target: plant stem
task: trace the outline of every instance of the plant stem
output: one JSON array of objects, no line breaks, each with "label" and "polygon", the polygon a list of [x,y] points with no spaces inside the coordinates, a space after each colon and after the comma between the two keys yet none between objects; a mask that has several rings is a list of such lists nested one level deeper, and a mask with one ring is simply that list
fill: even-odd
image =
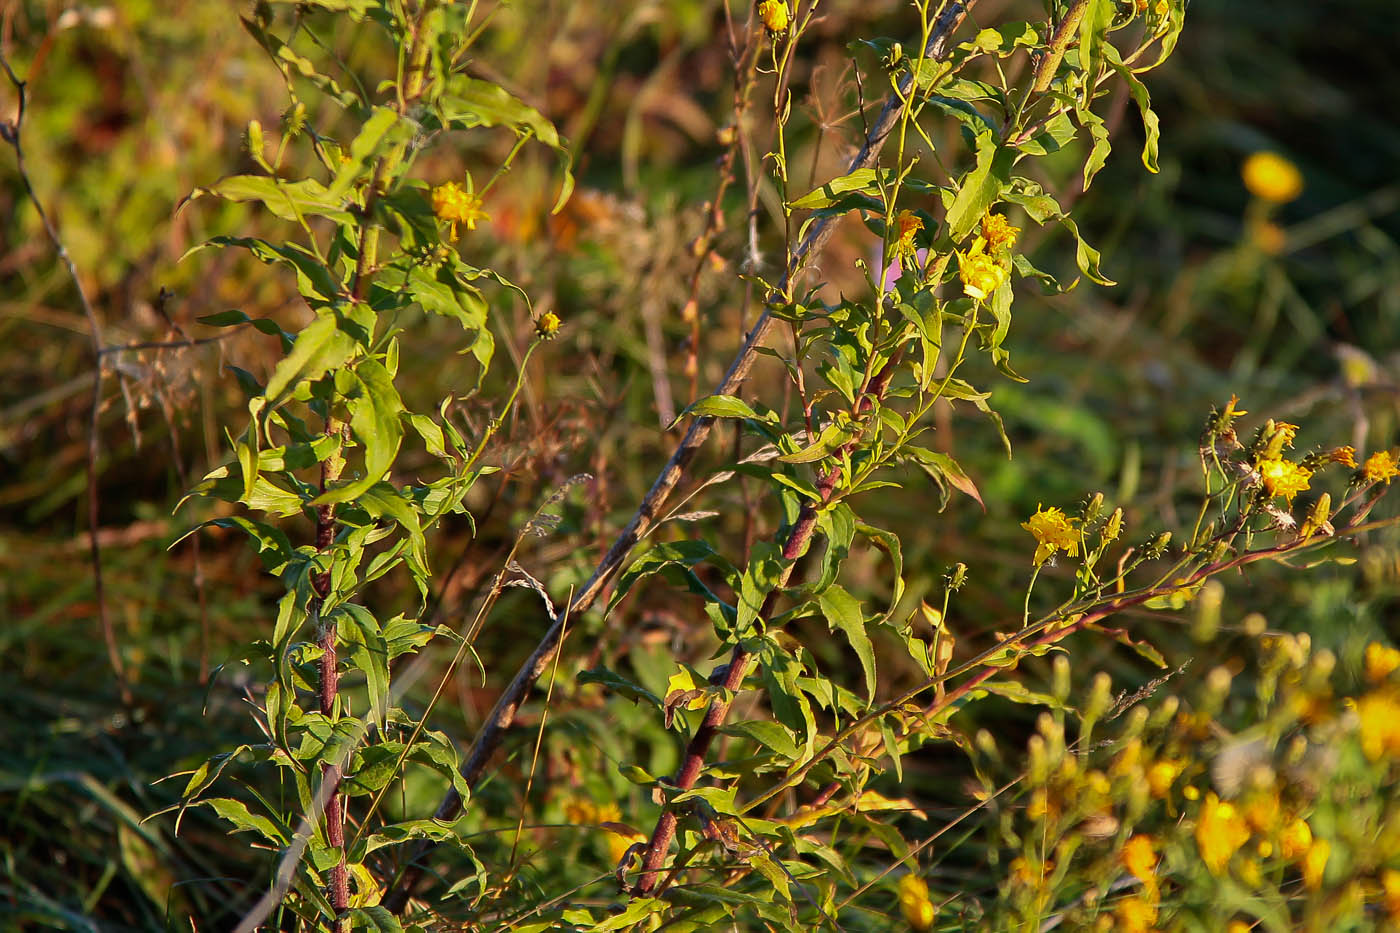
[{"label": "plant stem", "polygon": [[[603,592],[635,544],[649,530],[711,430],[715,419],[703,416],[694,421],[635,512],[576,596],[572,607],[575,615],[586,611]],[[560,646],[564,626],[557,622],[551,625],[499,698],[477,736],[460,770],[467,784],[475,786],[514,721],[517,710]],[[902,78],[898,89],[888,97],[847,172],[874,166],[886,141],[897,122],[913,85],[913,73]],[[757,350],[776,320],[768,309],[758,318],[714,394],[734,394],[744,382],[757,357]],[[835,231],[834,218],[826,217],[815,223],[793,254],[780,291],[785,291],[811,258],[819,254]],[[950,38],[978,0],[954,0],[935,23],[925,56],[929,58],[943,58]],[[419,846],[396,886],[380,902],[391,911],[401,912],[423,871],[421,859],[436,846],[430,841]],[[455,790],[449,790],[435,813],[437,819],[452,819],[460,811],[462,800]]]}]

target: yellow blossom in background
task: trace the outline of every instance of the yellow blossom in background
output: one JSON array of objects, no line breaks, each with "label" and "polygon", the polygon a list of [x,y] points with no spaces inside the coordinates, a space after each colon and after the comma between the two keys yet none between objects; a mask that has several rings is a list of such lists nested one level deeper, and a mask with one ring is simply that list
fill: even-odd
[{"label": "yellow blossom in background", "polygon": [[989,250],[996,250],[1004,247],[1009,249],[1014,247],[1019,233],[1021,229],[1010,225],[1004,215],[989,213],[981,221],[981,236]]},{"label": "yellow blossom in background", "polygon": [[1379,451],[1368,457],[1362,468],[1362,475],[1364,480],[1371,483],[1384,482],[1388,485],[1391,479],[1400,473],[1400,466],[1394,453],[1390,451]]},{"label": "yellow blossom in background", "polygon": [[450,238],[457,239],[457,224],[461,223],[469,230],[475,230],[478,221],[489,219],[487,214],[482,210],[482,201],[478,196],[454,182],[448,182],[431,189],[431,204],[434,215],[440,220],[450,224]]},{"label": "yellow blossom in background", "polygon": [[1386,869],[1381,873],[1382,899],[1384,907],[1393,922],[1400,918],[1400,871],[1392,869]]},{"label": "yellow blossom in background", "polygon": [[1313,838],[1309,824],[1303,818],[1296,818],[1283,828],[1280,837],[1281,855],[1287,859],[1294,859],[1306,852],[1311,845]]},{"label": "yellow blossom in background", "polygon": [[1239,920],[1233,920],[1228,924],[1226,933],[1250,933],[1252,928],[1249,923]]},{"label": "yellow blossom in background", "polygon": [[572,798],[565,803],[563,810],[566,821],[572,824],[579,825],[592,824],[597,822],[598,810],[592,801],[582,798]]},{"label": "yellow blossom in background", "polygon": [[1213,791],[1206,795],[1197,819],[1195,836],[1203,862],[1212,873],[1221,875],[1233,855],[1250,838],[1250,831],[1245,821],[1233,804],[1221,801]]},{"label": "yellow blossom in background", "polygon": [[1400,665],[1400,649],[1383,645],[1377,642],[1372,642],[1366,646],[1364,657],[1364,665],[1366,678],[1373,683],[1384,682]]},{"label": "yellow blossom in background", "polygon": [[540,338],[546,340],[553,339],[557,334],[561,325],[561,320],[555,312],[547,311],[535,321],[536,331]]},{"label": "yellow blossom in background", "polygon": [[910,210],[902,210],[898,215],[895,222],[897,236],[894,245],[894,254],[901,259],[906,259],[914,256],[916,252],[914,239],[918,232],[923,229],[923,220]]},{"label": "yellow blossom in background", "polygon": [[758,13],[766,29],[773,34],[780,34],[787,31],[790,20],[790,14],[786,2],[782,0],[765,0],[758,6]]},{"label": "yellow blossom in background", "polygon": [[1155,798],[1160,799],[1167,796],[1173,783],[1182,772],[1184,768],[1184,763],[1169,759],[1165,759],[1155,762],[1147,771],[1147,781],[1150,793]]},{"label": "yellow blossom in background", "polygon": [[1280,808],[1277,792],[1271,788],[1266,790],[1260,790],[1251,794],[1244,808],[1244,815],[1247,822],[1258,833],[1268,833],[1277,823],[1280,816]]},{"label": "yellow blossom in background", "polygon": [[965,294],[977,300],[985,300],[1005,282],[1007,275],[1006,270],[989,256],[974,249],[966,254],[959,253],[959,273]]},{"label": "yellow blossom in background", "polygon": [[1321,886],[1324,872],[1330,855],[1331,845],[1329,841],[1324,839],[1315,839],[1309,848],[1305,857],[1302,870],[1304,882],[1309,889],[1316,890]]},{"label": "yellow blossom in background", "polygon": [[1301,194],[1304,186],[1303,177],[1296,165],[1278,153],[1262,151],[1250,155],[1245,161],[1242,168],[1242,177],[1249,192],[1262,200],[1278,204],[1291,202]]},{"label": "yellow blossom in background", "polygon": [[1032,534],[1038,543],[1033,561],[1038,565],[1043,563],[1058,550],[1064,550],[1070,558],[1078,555],[1079,533],[1074,526],[1077,519],[1068,518],[1059,508],[1044,509],[1038,506],[1037,511],[1020,526]]},{"label": "yellow blossom in background", "polygon": [[1130,874],[1141,882],[1152,900],[1156,900],[1158,893],[1158,885],[1156,875],[1158,860],[1153,839],[1149,835],[1137,834],[1128,839],[1120,853],[1120,860],[1123,866]]},{"label": "yellow blossom in background", "polygon": [[1266,493],[1271,497],[1283,496],[1290,504],[1298,493],[1309,488],[1312,471],[1288,460],[1280,459],[1269,459],[1259,464],[1258,468]]},{"label": "yellow blossom in background", "polygon": [[907,923],[915,930],[926,931],[932,927],[934,916],[934,909],[930,899],[928,886],[921,878],[913,874],[909,874],[902,877],[897,884],[898,898],[902,915]]},{"label": "yellow blossom in background", "polygon": [[1358,700],[1356,706],[1359,722],[1359,733],[1362,749],[1367,758],[1374,761],[1384,756],[1400,756],[1400,705],[1393,691],[1373,691]]},{"label": "yellow blossom in background", "polygon": [[1148,933],[1153,930],[1158,911],[1156,905],[1144,897],[1134,896],[1119,901],[1115,913],[1118,924],[1116,928],[1121,933]]}]

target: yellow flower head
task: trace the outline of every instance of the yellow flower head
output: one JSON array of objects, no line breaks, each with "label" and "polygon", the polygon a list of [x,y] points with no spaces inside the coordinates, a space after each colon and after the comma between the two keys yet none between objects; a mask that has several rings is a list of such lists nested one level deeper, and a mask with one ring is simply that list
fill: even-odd
[{"label": "yellow flower head", "polygon": [[535,323],[536,331],[540,338],[546,340],[553,339],[557,334],[561,325],[561,320],[555,312],[549,310],[539,317]]},{"label": "yellow flower head", "polygon": [[1223,873],[1232,855],[1251,838],[1248,826],[1233,804],[1221,801],[1213,791],[1206,795],[1197,819],[1195,836],[1203,862],[1212,873],[1218,875]]},{"label": "yellow flower head", "polygon": [[920,931],[927,931],[932,927],[934,916],[934,909],[930,899],[928,886],[923,879],[913,874],[902,876],[897,885],[898,897],[902,916],[913,929]]},{"label": "yellow flower head", "polygon": [[1359,736],[1363,752],[1370,760],[1375,761],[1385,756],[1392,757],[1400,755],[1400,703],[1395,692],[1391,690],[1377,690],[1363,696],[1355,703],[1359,722]]},{"label": "yellow flower head", "polygon": [[1252,195],[1266,201],[1279,204],[1293,201],[1301,194],[1304,184],[1302,175],[1296,165],[1278,153],[1262,151],[1250,155],[1243,164],[1242,175],[1246,187]]},{"label": "yellow flower head", "polygon": [[1305,885],[1312,890],[1317,890],[1321,885],[1326,865],[1330,855],[1331,845],[1329,841],[1324,839],[1315,839],[1305,855],[1302,872]]},{"label": "yellow flower head", "polygon": [[790,14],[785,0],[764,0],[758,6],[758,13],[766,29],[772,34],[777,35],[787,31],[790,20]]},{"label": "yellow flower head", "polygon": [[1313,838],[1309,824],[1303,818],[1295,818],[1284,827],[1279,838],[1281,854],[1286,859],[1294,859],[1306,852],[1311,845]]},{"label": "yellow flower head", "polygon": [[1037,565],[1042,564],[1059,550],[1064,550],[1070,558],[1077,556],[1079,545],[1079,532],[1074,526],[1078,520],[1069,518],[1058,508],[1044,509],[1038,506],[1037,511],[1021,526],[1035,537],[1038,544],[1034,559]]},{"label": "yellow flower head", "polygon": [[1367,679],[1373,683],[1379,683],[1385,681],[1400,665],[1400,650],[1377,642],[1372,642],[1366,646],[1364,657],[1364,666]]},{"label": "yellow flower head", "polygon": [[1392,921],[1400,917],[1400,871],[1393,869],[1385,869],[1381,875],[1381,882],[1384,906]]},{"label": "yellow flower head", "polygon": [[1265,490],[1269,497],[1283,496],[1290,504],[1298,493],[1309,488],[1312,471],[1300,465],[1284,459],[1268,459],[1259,464],[1258,468]]},{"label": "yellow flower head", "polygon": [[1137,834],[1128,839],[1120,853],[1120,860],[1126,870],[1151,890],[1156,890],[1156,869],[1158,862],[1153,839],[1149,835]]},{"label": "yellow flower head", "polygon": [[455,182],[448,182],[431,189],[431,204],[434,215],[440,220],[449,223],[451,239],[456,239],[457,234],[456,227],[459,223],[464,224],[468,230],[475,230],[477,222],[489,219],[482,207],[482,201],[475,193],[468,191]]},{"label": "yellow flower head", "polygon": [[1250,933],[1252,928],[1249,923],[1241,920],[1232,920],[1227,927],[1226,933]]},{"label": "yellow flower head", "polygon": [[1149,933],[1153,928],[1158,912],[1156,905],[1146,898],[1139,896],[1132,896],[1119,901],[1115,913],[1118,924],[1117,929],[1126,933]]},{"label": "yellow flower head", "polygon": [[1362,467],[1362,478],[1369,483],[1384,482],[1388,485],[1391,479],[1400,473],[1400,466],[1393,451],[1378,451],[1367,458]]},{"label": "yellow flower head", "polygon": [[985,300],[1006,281],[1007,273],[1003,267],[986,254],[974,249],[965,254],[959,253],[959,272],[965,294],[977,300]]},{"label": "yellow flower head", "polygon": [[981,220],[981,236],[986,242],[988,249],[994,251],[1004,246],[1009,249],[1014,247],[1020,229],[1010,225],[1004,215],[989,213]]},{"label": "yellow flower head", "polygon": [[902,259],[914,256],[916,251],[914,240],[915,236],[923,229],[923,220],[910,210],[902,210],[896,217],[895,225],[897,236],[894,245],[894,251],[896,256]]},{"label": "yellow flower head", "polygon": [[1150,793],[1154,798],[1161,799],[1168,795],[1172,785],[1184,768],[1184,763],[1171,759],[1163,759],[1156,762],[1147,770],[1147,782]]},{"label": "yellow flower head", "polygon": [[1354,469],[1356,467],[1354,446],[1343,446],[1335,448],[1328,453],[1328,458],[1331,462],[1340,464]]}]

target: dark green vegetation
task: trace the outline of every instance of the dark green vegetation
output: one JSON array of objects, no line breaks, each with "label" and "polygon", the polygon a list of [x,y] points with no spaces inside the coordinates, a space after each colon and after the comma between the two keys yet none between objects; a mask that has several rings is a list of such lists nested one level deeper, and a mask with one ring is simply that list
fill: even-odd
[{"label": "dark green vegetation", "polygon": [[[304,310],[283,279],[230,253],[179,256],[210,234],[247,231],[267,218],[205,198],[175,209],[192,188],[251,166],[241,141],[248,120],[275,127],[285,102],[278,77],[223,3],[125,3],[104,14],[59,20],[47,4],[15,4],[1,21],[5,54],[31,84],[25,143],[31,175],[95,301],[106,347],[214,339],[206,344],[107,352],[98,425],[103,598],[131,698],[124,703],[103,638],[86,550],[86,459],[93,364],[86,321],[6,158],[0,161],[0,334],[0,589],[4,602],[0,800],[5,922],[24,928],[158,929],[193,914],[202,929],[226,929],[268,874],[248,858],[249,835],[229,836],[202,811],[141,822],[176,800],[184,781],[153,782],[257,737],[244,699],[263,675],[238,663],[249,642],[268,633],[277,593],[240,537],[216,532],[167,548],[212,507],[197,503],[170,515],[185,489],[225,456],[224,428],[246,417],[231,366],[261,374],[275,356],[275,339],[248,329],[229,337],[193,321],[233,307],[300,326]],[[1400,194],[1389,168],[1400,163],[1399,67],[1378,41],[1390,23],[1374,1],[1340,13],[1266,3],[1198,4],[1181,48],[1151,82],[1164,133],[1160,175],[1146,175],[1134,157],[1140,125],[1127,101],[1109,119],[1125,145],[1080,199],[1074,162],[1044,162],[1044,186],[1070,205],[1117,285],[1044,300],[1025,289],[1007,346],[1029,385],[1008,383],[979,361],[1017,453],[1009,462],[980,421],[945,418],[943,442],[973,475],[989,511],[959,496],[940,515],[936,491],[912,471],[905,490],[866,502],[869,519],[901,533],[911,608],[957,559],[972,569],[952,621],[965,644],[985,647],[1000,620],[1017,617],[1034,545],[1018,525],[1041,503],[1068,507],[1095,489],[1124,504],[1136,534],[1190,528],[1203,414],[1237,392],[1245,407],[1302,424],[1298,447],[1346,442],[1368,452],[1395,444],[1400,336]],[[433,619],[460,629],[524,523],[570,476],[588,471],[599,484],[565,500],[557,529],[528,543],[520,562],[561,594],[587,574],[674,444],[664,427],[692,395],[681,349],[690,329],[680,316],[731,91],[722,15],[712,3],[647,6],[577,3],[504,9],[482,39],[482,68],[554,119],[574,150],[580,189],[562,215],[547,217],[558,171],[547,150],[526,152],[485,205],[492,218],[469,238],[470,248],[565,320],[561,338],[537,351],[535,374],[492,457],[504,469],[474,491],[477,528],[448,524],[436,548]],[[1365,641],[1393,639],[1400,556],[1391,532],[1334,551],[1358,562],[1294,575],[1262,566],[1227,584],[1224,636],[1200,647],[1175,618],[1134,617],[1135,631],[1199,673],[1250,648],[1229,632],[1251,610],[1282,631],[1308,631],[1354,669]],[[812,128],[789,158],[796,179],[832,177],[861,133],[845,41],[904,29],[898,4],[833,4],[802,52],[796,126]],[[696,664],[710,655],[703,622],[660,586],[635,596],[625,619],[582,619],[561,664],[555,691],[574,692],[574,673],[607,663],[662,694],[673,655]],[[623,822],[645,825],[651,803],[612,769],[575,762],[573,744],[613,736],[602,755],[661,773],[675,764],[669,746],[625,743],[646,730],[643,714],[616,703],[551,719],[542,761],[550,780],[599,801],[624,800]],[[470,736],[544,623],[527,591],[504,596],[475,647],[489,674],[465,668],[432,724],[458,740]],[[728,266],[702,278],[699,393],[713,385],[757,310],[733,271],[748,249],[742,223],[732,222],[715,247]],[[445,321],[423,321],[405,335],[402,356],[418,406],[475,385],[480,371]],[[482,788],[481,851],[508,851],[542,703],[527,708],[502,775]],[[1307,189],[1272,215],[1283,241],[1274,246],[1238,177],[1242,159],[1257,149],[1280,149],[1303,169]],[[962,762],[929,751],[907,759],[904,793],[935,814],[957,814],[968,804]],[[1155,671],[1127,648],[1086,637],[1074,646],[1076,678],[1105,669],[1120,688],[1143,684]],[[598,837],[562,834],[559,848],[527,865],[527,880],[581,859],[576,884],[610,867]],[[492,294],[500,361],[528,343],[530,317],[504,290]],[[751,516],[774,507],[734,484],[713,502],[723,533],[742,538]],[[822,260],[834,288],[856,288],[853,263],[870,245],[853,223]],[[432,181],[504,156],[486,136],[419,168]],[[1029,731],[1033,712],[983,704],[962,725],[1016,738]],[[1073,243],[1028,228],[1024,249],[1041,268],[1073,270]],[[528,821],[571,823],[561,797],[535,795]],[[384,51],[345,32],[325,42],[374,62]],[[881,565],[852,569],[867,592],[883,592]],[[947,889],[986,884],[950,859]],[[508,365],[488,373],[486,399],[499,396],[514,374]],[[893,688],[917,678],[892,658],[883,674]],[[704,469],[723,463],[732,437],[715,437]],[[834,665],[844,657],[813,630],[813,652]],[[1023,667],[1031,689],[1045,688],[1048,664]],[[467,400],[461,415],[479,428],[490,409]],[[760,261],[780,263],[779,242],[757,242]],[[987,4],[978,16],[1001,21],[1009,4]],[[758,393],[778,383],[760,367]]]}]

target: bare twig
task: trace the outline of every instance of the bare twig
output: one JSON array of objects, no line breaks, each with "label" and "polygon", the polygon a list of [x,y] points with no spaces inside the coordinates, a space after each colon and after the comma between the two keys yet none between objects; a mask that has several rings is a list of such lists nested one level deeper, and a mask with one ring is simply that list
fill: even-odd
[{"label": "bare twig", "polygon": [[88,324],[94,372],[86,461],[87,467],[87,518],[90,558],[93,574],[95,602],[106,648],[122,701],[130,705],[132,697],[106,604],[98,533],[100,500],[98,487],[100,450],[98,433],[102,398],[104,361],[101,324],[88,297],[75,265],[64,245],[57,230],[34,189],[25,162],[21,139],[26,103],[27,84],[17,76],[1,51],[0,64],[17,93],[17,110],[13,122],[0,122],[0,138],[13,149],[16,159],[16,170],[26,195],[33,205],[60,260],[64,265],[72,281]]}]

